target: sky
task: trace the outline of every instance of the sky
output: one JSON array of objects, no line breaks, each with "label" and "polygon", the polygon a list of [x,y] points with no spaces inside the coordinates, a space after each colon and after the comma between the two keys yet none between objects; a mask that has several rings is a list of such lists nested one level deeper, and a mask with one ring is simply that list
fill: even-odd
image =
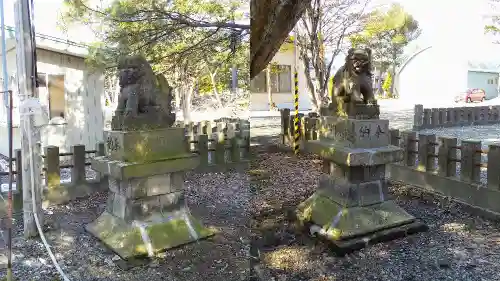
[{"label": "sky", "polygon": [[[36,33],[63,38],[67,37],[63,31],[58,26],[58,18],[61,11],[63,0],[34,0],[34,13],[35,29]],[[92,43],[93,34],[89,29],[84,27],[78,28],[73,27],[70,31],[68,40],[78,42]],[[5,12],[5,25],[14,27],[15,23],[14,14],[14,6],[15,0],[3,0]]]},{"label": "sky", "polygon": [[477,40],[482,41],[487,38],[484,34],[484,29],[485,21],[483,17],[491,9],[487,0],[462,0],[458,1],[450,0],[397,0],[394,2],[399,2],[404,8],[418,20],[423,31],[419,43],[423,45],[469,40]]}]

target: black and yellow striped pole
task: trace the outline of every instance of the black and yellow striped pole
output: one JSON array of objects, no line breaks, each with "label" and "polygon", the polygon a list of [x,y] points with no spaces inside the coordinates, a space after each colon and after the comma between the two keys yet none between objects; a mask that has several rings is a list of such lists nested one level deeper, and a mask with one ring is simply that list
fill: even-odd
[{"label": "black and yellow striped pole", "polygon": [[299,153],[300,139],[299,117],[299,98],[298,77],[298,73],[295,69],[294,78],[294,86],[295,84],[294,93],[294,106],[295,110],[294,127],[294,135],[293,150],[296,155]]}]

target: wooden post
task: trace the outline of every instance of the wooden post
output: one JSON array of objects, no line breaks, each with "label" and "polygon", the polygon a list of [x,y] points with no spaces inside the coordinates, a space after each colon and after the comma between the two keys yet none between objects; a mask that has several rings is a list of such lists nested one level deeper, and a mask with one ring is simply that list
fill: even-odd
[{"label": "wooden post", "polygon": [[[22,167],[23,195],[23,207],[24,237],[29,238],[37,236],[38,232],[34,215],[36,215],[41,226],[44,225],[43,221],[41,175],[42,167],[41,162],[41,148],[39,144],[41,140],[39,130],[35,128],[35,115],[40,103],[36,93],[35,82],[36,73],[34,73],[36,63],[34,54],[36,49],[34,45],[34,34],[30,17],[29,0],[20,0],[15,2],[15,28],[17,41],[16,48],[17,59],[16,64],[18,79],[18,84],[20,123],[19,131],[21,132]],[[35,202],[31,201],[33,197]],[[32,190],[34,193],[32,197]]]},{"label": "wooden post", "polygon": [[46,146],[45,149],[45,181],[47,188],[51,189],[60,186],[60,166],[59,147],[55,146]]},{"label": "wooden post", "polygon": [[482,142],[478,141],[465,140],[461,142],[461,178],[463,181],[479,183],[480,179],[480,167],[479,165],[481,161],[481,153],[479,152],[481,149],[481,143]]},{"label": "wooden post", "polygon": [[455,177],[456,175],[457,162],[453,160],[457,160],[457,149],[456,149],[458,142],[457,138],[440,137],[439,139],[440,145],[438,149],[438,174],[445,177]]},{"label": "wooden post", "polygon": [[23,176],[22,157],[22,153],[21,149],[16,149],[15,152],[15,157],[16,181],[16,190],[20,193],[22,193],[23,188]]}]

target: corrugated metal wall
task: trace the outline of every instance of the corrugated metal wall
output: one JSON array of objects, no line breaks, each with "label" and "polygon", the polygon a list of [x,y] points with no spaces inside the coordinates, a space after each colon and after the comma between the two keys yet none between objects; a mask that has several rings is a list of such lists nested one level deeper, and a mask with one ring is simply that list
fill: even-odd
[{"label": "corrugated metal wall", "polygon": [[469,88],[477,88],[484,89],[486,93],[486,99],[494,98],[498,96],[498,81],[499,75],[498,73],[490,72],[468,71],[467,84]]}]

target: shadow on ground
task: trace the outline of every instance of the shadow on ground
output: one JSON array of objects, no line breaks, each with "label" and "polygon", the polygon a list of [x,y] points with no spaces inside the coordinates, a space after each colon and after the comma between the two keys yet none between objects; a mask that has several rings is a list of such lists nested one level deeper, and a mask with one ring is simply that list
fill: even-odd
[{"label": "shadow on ground", "polygon": [[[95,219],[104,210],[107,197],[105,193],[95,194],[91,197],[49,209],[45,217],[47,228],[46,236],[51,248],[64,271],[72,280],[150,280],[186,281],[209,280],[246,280],[249,274],[248,257],[248,216],[248,192],[246,182],[246,173],[226,172],[228,173],[198,174],[191,173],[187,177],[187,199],[193,215],[201,219],[205,225],[216,227],[221,232],[211,238],[169,250],[153,261],[143,266],[124,271],[116,265],[116,255],[102,245],[99,241],[84,230],[84,226]],[[16,224],[16,236],[13,243],[14,251],[14,276],[19,280],[27,281],[34,280],[56,281],[58,276],[39,238],[26,241],[22,236],[22,216],[17,215]],[[0,273],[0,278],[6,275],[4,269]]]},{"label": "shadow on ground", "polygon": [[285,214],[314,192],[321,170],[321,160],[311,156],[292,156],[288,154],[260,149],[251,166],[252,211],[252,254],[253,280],[334,280],[338,281],[373,280],[498,280],[500,265],[497,261],[500,256],[500,237],[497,223],[472,216],[453,203],[440,200],[417,192],[413,189],[403,185],[392,185],[391,192],[398,204],[410,213],[423,221],[430,227],[429,231],[393,241],[372,245],[362,250],[343,257],[336,257],[326,244],[297,229]]}]

